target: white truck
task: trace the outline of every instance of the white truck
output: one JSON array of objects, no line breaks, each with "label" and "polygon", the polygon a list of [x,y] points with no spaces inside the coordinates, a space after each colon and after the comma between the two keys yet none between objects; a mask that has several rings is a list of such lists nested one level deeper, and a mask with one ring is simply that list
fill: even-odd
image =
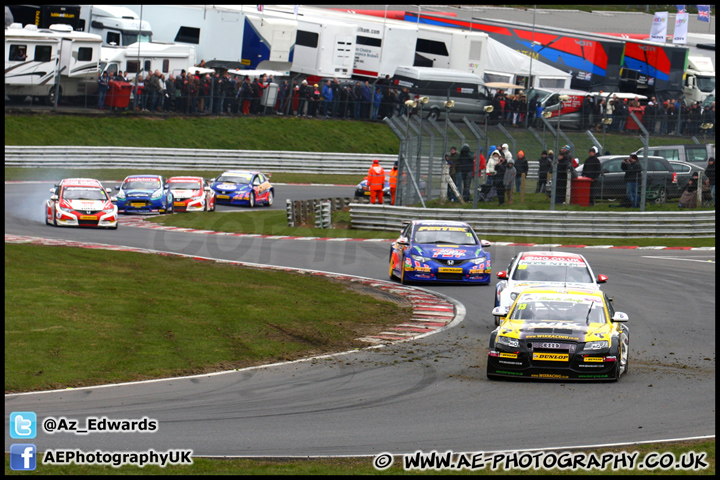
[{"label": "white truck", "polygon": [[696,102],[704,102],[707,97],[715,91],[715,72],[712,60],[711,58],[702,56],[688,56],[688,65],[683,83],[683,95],[685,104],[690,105]]},{"label": "white truck", "polygon": [[168,78],[169,75],[179,75],[183,69],[188,71],[197,64],[195,48],[189,45],[173,44],[158,42],[139,42],[125,47],[103,47],[101,53],[100,71],[108,71],[111,78],[118,71],[126,72],[128,77],[132,80],[139,73],[145,74],[158,70]]},{"label": "white truck", "polygon": [[97,88],[101,45],[102,41],[99,35],[73,31],[70,25],[52,25],[47,29],[39,29],[34,25],[26,25],[24,29],[20,24],[12,24],[5,30],[5,94],[13,101],[21,101],[28,96],[38,97],[48,104],[54,104],[58,93],[68,97],[83,96]]},{"label": "white truck", "polygon": [[227,5],[147,5],[126,5],[129,9],[138,14],[142,12],[143,18],[151,22],[155,29],[153,33],[155,41],[170,42],[194,46],[199,60],[205,60],[205,67],[230,69],[241,68],[268,68],[282,70],[290,65],[290,57],[296,34],[297,22],[293,19],[284,19],[258,13],[255,6]]},{"label": "white truck", "polygon": [[148,42],[152,40],[152,33],[151,24],[143,18],[142,22],[139,16],[133,11],[123,6],[109,5],[82,5],[80,12],[80,22],[82,31],[101,35],[104,46],[126,46],[138,42]]}]

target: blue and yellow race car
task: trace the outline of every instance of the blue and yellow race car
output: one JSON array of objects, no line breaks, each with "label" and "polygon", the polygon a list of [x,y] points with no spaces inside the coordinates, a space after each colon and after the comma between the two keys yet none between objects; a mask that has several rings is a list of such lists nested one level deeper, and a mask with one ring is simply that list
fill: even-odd
[{"label": "blue and yellow race car", "polygon": [[274,199],[274,188],[269,181],[268,176],[256,171],[245,171],[234,170],[227,171],[217,178],[211,180],[211,189],[215,191],[216,195],[216,203],[220,204],[239,205],[246,205],[252,208],[257,204],[268,206],[272,206]]},{"label": "blue and yellow race car", "polygon": [[467,223],[454,221],[414,220],[405,226],[400,236],[390,247],[390,265],[389,272],[390,278],[397,277],[401,283],[426,281],[489,284],[491,280],[491,255],[483,249],[490,246],[490,242],[479,239],[473,229]]},{"label": "blue and yellow race car", "polygon": [[497,377],[594,380],[617,381],[620,376],[628,371],[629,341],[628,316],[623,312],[617,312],[604,292],[596,289],[540,287],[524,289],[510,308],[503,306],[494,307],[493,316],[506,317],[491,334],[488,356],[487,376],[492,379]]},{"label": "blue and yellow race car", "polygon": [[121,185],[114,188],[119,191],[116,196],[117,200],[118,213],[173,213],[173,194],[169,189],[163,177],[159,175],[131,175],[126,178]]}]

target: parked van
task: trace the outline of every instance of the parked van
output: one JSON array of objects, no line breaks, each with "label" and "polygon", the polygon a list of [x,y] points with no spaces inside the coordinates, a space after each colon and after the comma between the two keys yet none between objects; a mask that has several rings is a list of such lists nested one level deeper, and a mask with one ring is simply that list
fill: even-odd
[{"label": "parked van", "polygon": [[[570,89],[542,88],[532,88],[527,92],[528,103],[532,104],[535,99],[544,112],[551,112],[551,116],[548,120],[554,128],[559,120],[561,128],[567,126],[574,128],[580,128],[582,124],[582,106],[586,96],[591,95],[585,91]],[[560,102],[559,98],[564,95],[568,96],[568,100],[564,102]]]},{"label": "parked van", "polygon": [[450,112],[453,115],[484,115],[484,107],[492,104],[491,96],[480,76],[469,72],[442,68],[405,66],[400,66],[395,69],[395,74],[392,80],[392,85],[398,89],[408,87],[412,98],[429,97],[429,102],[423,106],[423,114],[432,119],[438,119],[446,110],[445,104],[449,99],[455,103]]},{"label": "parked van", "polygon": [[[708,157],[715,156],[715,144],[683,144],[679,145],[649,146],[649,155],[663,157],[669,160],[674,160],[681,161],[693,164],[705,169],[708,164]],[[640,149],[633,153],[642,155],[644,149]]]}]

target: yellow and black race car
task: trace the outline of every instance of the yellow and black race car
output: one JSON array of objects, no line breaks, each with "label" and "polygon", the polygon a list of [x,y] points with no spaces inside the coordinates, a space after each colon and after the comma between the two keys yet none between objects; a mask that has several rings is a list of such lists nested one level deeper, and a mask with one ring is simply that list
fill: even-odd
[{"label": "yellow and black race car", "polygon": [[611,302],[601,290],[538,287],[524,290],[516,299],[511,307],[498,306],[493,309],[493,316],[506,318],[491,334],[487,371],[488,378],[505,377],[519,377],[553,379],[606,380],[618,380],[620,376],[628,371],[629,328],[624,324],[629,320],[625,313],[615,311]]}]

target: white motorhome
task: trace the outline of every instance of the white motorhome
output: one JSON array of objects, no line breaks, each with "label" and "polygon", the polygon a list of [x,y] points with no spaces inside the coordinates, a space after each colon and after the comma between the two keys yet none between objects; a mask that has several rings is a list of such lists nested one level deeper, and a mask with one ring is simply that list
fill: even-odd
[{"label": "white motorhome", "polygon": [[101,44],[99,35],[73,31],[69,25],[53,25],[48,29],[38,29],[33,25],[28,25],[23,29],[20,24],[12,24],[5,32],[5,94],[13,100],[21,100],[28,96],[39,97],[49,104],[54,104],[57,88],[60,94],[69,97],[86,95],[97,83]]},{"label": "white motorhome", "polygon": [[428,118],[437,119],[446,112],[445,103],[449,100],[454,101],[454,106],[449,112],[453,116],[476,115],[484,116],[484,107],[491,104],[491,97],[480,76],[469,72],[458,70],[430,67],[398,66],[392,79],[392,85],[397,88],[408,87],[411,97],[416,99],[426,96],[430,99],[422,108],[423,112]]},{"label": "white motorhome", "polygon": [[158,42],[140,42],[124,47],[102,47],[100,70],[109,72],[111,78],[118,71],[126,72],[128,77],[132,79],[139,73],[144,74],[158,70],[166,76],[180,74],[182,70],[189,71],[197,62],[195,49],[193,46]]},{"label": "white motorhome", "polygon": [[286,19],[250,12],[244,12],[241,5],[127,5],[128,8],[137,13],[143,12],[143,19],[148,19],[154,26],[154,40],[195,46],[197,58],[204,61],[207,68],[270,68],[282,70],[290,66],[290,57],[296,34],[297,22],[293,19]]},{"label": "white motorhome", "polygon": [[423,24],[418,24],[417,40],[415,50],[415,65],[460,70],[482,75],[486,68],[489,37],[486,33],[462,30]]},{"label": "white motorhome", "polygon": [[704,102],[707,97],[715,91],[715,72],[712,59],[708,57],[700,56],[688,56],[688,66],[685,75],[683,86],[684,101],[686,105],[690,105],[696,102]]},{"label": "white motorhome", "polygon": [[81,27],[84,32],[97,34],[102,37],[103,45],[127,46],[137,42],[150,42],[152,38],[151,24],[144,17],[141,22],[139,15],[124,6],[108,5],[82,5],[80,13]]}]

